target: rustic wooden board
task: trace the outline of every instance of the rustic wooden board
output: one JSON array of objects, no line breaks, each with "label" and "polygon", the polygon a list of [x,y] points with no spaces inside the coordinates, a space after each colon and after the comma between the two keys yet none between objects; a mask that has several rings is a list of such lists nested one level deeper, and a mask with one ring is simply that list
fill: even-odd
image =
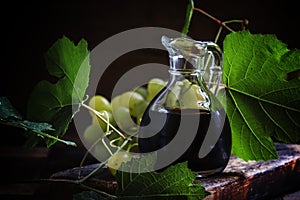
[{"label": "rustic wooden board", "polygon": [[[279,157],[279,159],[266,162],[260,161],[257,162],[251,161],[246,162],[232,155],[229,162],[223,173],[212,177],[194,180],[201,183],[211,194],[204,200],[221,200],[225,199],[238,200],[247,199],[251,200],[260,199],[268,199],[291,191],[300,190],[300,145],[294,144],[281,144],[277,143],[276,147]],[[107,171],[105,168],[98,172],[95,176],[87,180],[86,184],[113,194],[116,190],[118,186],[114,178]],[[86,175],[96,168],[100,164],[95,164],[86,166],[82,168],[75,168],[53,174],[51,178],[56,179],[78,179],[78,178]]]},{"label": "rustic wooden board", "polygon": [[212,194],[204,200],[227,199],[235,200],[248,199],[257,199],[268,198],[280,195],[293,190],[300,189],[300,145],[294,145],[276,144],[277,151],[280,159],[266,162],[260,161],[259,162],[251,161],[245,162],[242,160],[233,156],[230,160],[228,165],[222,174],[217,176],[201,180],[201,184]]}]

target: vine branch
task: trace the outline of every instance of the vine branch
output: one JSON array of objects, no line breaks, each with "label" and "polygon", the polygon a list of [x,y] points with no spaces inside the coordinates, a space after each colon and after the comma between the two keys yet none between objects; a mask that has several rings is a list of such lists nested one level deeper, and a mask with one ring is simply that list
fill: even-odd
[{"label": "vine branch", "polygon": [[211,19],[219,25],[220,27],[218,31],[217,35],[215,39],[215,43],[217,41],[222,30],[222,28],[224,28],[231,32],[235,32],[235,30],[234,30],[227,25],[227,24],[232,23],[241,23],[242,25],[242,29],[245,29],[249,22],[247,19],[241,20],[236,20],[222,21],[219,19],[213,16],[202,9],[195,7],[194,6],[194,2],[193,0],[189,0],[189,3],[187,7],[185,23],[182,31],[182,35],[185,36],[186,36],[189,30],[190,24],[194,11],[198,12],[206,16]]},{"label": "vine branch", "polygon": [[[199,8],[194,8],[195,11],[199,12],[208,17],[214,21],[219,25],[225,28],[231,32],[235,32],[235,31],[226,25],[227,24],[218,19],[214,17],[208,13],[203,10]],[[238,21],[241,22],[243,21]]]}]

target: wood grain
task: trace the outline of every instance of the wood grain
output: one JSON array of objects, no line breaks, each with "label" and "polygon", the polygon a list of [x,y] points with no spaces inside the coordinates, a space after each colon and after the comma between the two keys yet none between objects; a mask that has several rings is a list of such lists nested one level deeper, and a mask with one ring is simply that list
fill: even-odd
[{"label": "wood grain", "polygon": [[212,194],[204,200],[229,199],[233,200],[250,199],[258,199],[274,197],[296,189],[300,189],[300,145],[296,145],[276,144],[276,148],[279,156],[279,159],[266,162],[262,161],[257,162],[251,161],[246,162],[233,156],[232,157],[223,173],[217,176],[201,180],[201,184]]},{"label": "wood grain", "polygon": [[[278,159],[265,162],[266,161],[250,161],[246,162],[232,155],[228,164],[223,173],[208,178],[196,179],[195,182],[200,182],[211,194],[204,199],[207,200],[241,200],[245,199],[249,200],[268,199],[293,191],[300,189],[300,145],[296,144],[283,144],[277,143],[276,147],[279,157]],[[105,191],[109,193],[114,194],[118,186],[116,181],[113,176],[111,176],[106,168],[99,171],[95,176],[87,180],[86,184]],[[86,175],[99,166],[99,164],[94,164],[79,168],[75,168],[53,174],[50,178],[54,179],[77,179]]]}]

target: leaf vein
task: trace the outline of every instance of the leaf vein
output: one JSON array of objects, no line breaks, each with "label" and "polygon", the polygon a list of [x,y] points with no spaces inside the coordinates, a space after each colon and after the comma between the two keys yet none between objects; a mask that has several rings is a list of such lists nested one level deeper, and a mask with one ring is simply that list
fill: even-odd
[{"label": "leaf vein", "polygon": [[266,95],[256,96],[252,94],[247,93],[243,91],[239,90],[235,88],[230,88],[230,90],[234,91],[247,96],[251,97],[260,101],[262,101],[276,106],[284,108],[290,110],[298,112],[300,112],[300,110],[299,110],[295,108],[280,104],[276,102],[261,98],[262,97]]},{"label": "leaf vein", "polygon": [[284,128],[280,126],[280,124],[276,122],[276,121],[268,112],[264,107],[261,102],[260,100],[259,103],[259,104],[262,109],[264,112],[274,124],[282,130],[288,138],[292,141],[292,139],[289,135],[284,129]]},{"label": "leaf vein", "polygon": [[69,75],[64,68],[65,67],[60,66],[58,62],[57,63],[55,59],[51,61],[54,63],[55,63],[58,68],[62,70],[65,76],[66,78],[67,76],[67,78],[71,84],[74,92],[74,90],[75,90],[77,97],[79,100],[82,100],[78,92],[78,91],[75,86],[74,81],[72,81],[71,77]]},{"label": "leaf vein", "polygon": [[240,114],[246,124],[248,128],[252,134],[256,139],[258,141],[262,144],[263,147],[273,155],[273,152],[267,148],[265,144],[261,141],[260,140],[255,133],[246,119],[246,118],[243,113],[242,111],[239,107],[236,101],[231,92],[230,90],[229,92],[231,95],[232,100],[233,98],[234,103]]}]

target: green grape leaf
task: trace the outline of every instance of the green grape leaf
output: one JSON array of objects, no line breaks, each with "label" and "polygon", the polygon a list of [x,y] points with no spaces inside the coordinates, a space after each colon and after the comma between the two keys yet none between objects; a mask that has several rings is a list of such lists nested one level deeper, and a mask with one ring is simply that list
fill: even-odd
[{"label": "green grape leaf", "polygon": [[5,97],[0,97],[0,123],[6,125],[24,129],[27,133],[30,133],[38,137],[46,139],[46,138],[49,139],[62,142],[68,145],[77,146],[74,142],[62,140],[54,137],[45,132],[51,131],[55,131],[54,130],[51,124],[46,123],[42,122],[35,122],[29,121],[23,118],[19,113],[13,106],[9,100]]},{"label": "green grape leaf", "polygon": [[[57,80],[54,84],[46,80],[43,80],[38,83],[33,90],[28,101],[28,119],[35,121],[42,121],[47,122],[53,125],[55,129],[54,136],[61,136],[65,134],[72,119],[73,115],[72,109],[78,110],[80,103],[83,99],[86,89],[88,86],[90,67],[89,60],[89,52],[87,46],[87,42],[83,39],[76,45],[66,37],[64,35],[62,38],[57,40],[45,54],[46,66],[50,75]],[[48,146],[54,145],[55,141],[50,140],[46,141]]]},{"label": "green grape leaf", "polygon": [[0,97],[0,121],[2,124],[9,125],[17,127],[22,128],[28,131],[28,130],[35,131],[52,131],[54,130],[50,124],[46,123],[41,123],[33,122],[26,120],[24,120],[22,116],[19,113],[13,106],[9,100],[5,97]]},{"label": "green grape leaf", "polygon": [[10,118],[21,119],[22,119],[22,117],[19,112],[15,109],[7,97],[0,97],[0,119],[2,120],[6,120]]},{"label": "green grape leaf", "polygon": [[209,194],[199,183],[192,184],[196,177],[196,174],[188,169],[187,162],[180,163],[173,166],[167,167],[164,171],[160,172],[155,172],[150,169],[154,166],[151,163],[151,159],[146,157],[143,159],[131,159],[131,169],[143,169],[144,173],[133,173],[132,171],[126,172],[125,168],[129,166],[125,164],[127,163],[121,165],[121,170],[118,170],[116,175],[119,186],[119,191],[118,189],[117,196],[121,199],[169,199],[167,200],[176,199],[181,199],[198,200],[202,199]]},{"label": "green grape leaf", "polygon": [[300,70],[300,50],[289,50],[285,44],[280,41],[273,35],[252,34],[248,31],[241,31],[227,35],[224,41],[224,67],[223,80],[226,87],[226,98],[220,97],[226,108],[232,131],[232,135],[233,143],[232,148],[235,155],[245,160],[265,160],[276,159],[277,155],[274,144],[274,140],[281,141],[287,143],[294,143],[299,142],[300,136],[300,81],[298,77],[286,81],[285,77],[290,73]]}]

